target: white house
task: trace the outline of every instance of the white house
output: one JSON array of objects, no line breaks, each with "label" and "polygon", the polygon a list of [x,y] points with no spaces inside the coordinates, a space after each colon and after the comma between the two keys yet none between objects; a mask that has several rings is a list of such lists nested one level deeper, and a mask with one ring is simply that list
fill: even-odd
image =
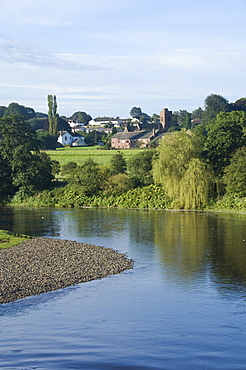
[{"label": "white house", "polygon": [[103,126],[109,124],[111,124],[115,126],[116,127],[120,127],[122,124],[122,120],[119,118],[114,119],[106,118],[102,118],[98,117],[98,118],[93,119],[89,121],[89,126]]},{"label": "white house", "polygon": [[68,122],[71,128],[80,127],[80,126],[84,126],[84,123],[79,121],[76,121],[68,120]]},{"label": "white house", "polygon": [[[76,132],[77,133],[70,133],[67,131],[63,132],[60,132],[60,134],[57,141],[62,145],[83,146],[87,145],[86,144],[83,136]],[[74,145],[73,144],[74,142]]]}]

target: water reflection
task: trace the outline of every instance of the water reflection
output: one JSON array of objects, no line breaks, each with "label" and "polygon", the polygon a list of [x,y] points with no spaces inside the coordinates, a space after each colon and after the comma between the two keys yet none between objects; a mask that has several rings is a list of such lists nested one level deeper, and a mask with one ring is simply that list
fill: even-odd
[{"label": "water reflection", "polygon": [[156,226],[155,237],[156,253],[162,265],[163,272],[183,282],[187,282],[203,278],[209,274],[211,280],[218,283],[228,284],[229,288],[231,283],[240,284],[245,287],[246,283],[246,215],[235,215],[228,217],[211,214],[195,212],[172,212],[164,214],[165,218],[159,218]]},{"label": "water reflection", "polygon": [[11,208],[0,208],[0,228],[35,236],[43,236],[58,237],[108,246],[126,252],[131,252],[133,258],[140,256],[146,263],[154,259],[158,262],[161,272],[166,279],[172,279],[186,284],[208,278],[218,286],[231,288],[240,286],[244,288],[246,284],[246,214],[223,215],[201,212],[120,210],[114,209],[83,209]]},{"label": "water reflection", "polygon": [[140,368],[159,369],[167,368],[171,370],[182,369],[245,369],[245,316],[246,312],[245,287],[246,255],[245,232],[246,215],[223,215],[200,212],[148,211],[93,209],[17,209],[1,208],[0,213],[0,228],[11,229],[16,232],[83,241],[112,247],[126,253],[137,262],[134,268],[120,275],[53,292],[0,306],[1,334],[2,338],[0,362],[2,368],[28,369],[35,368],[55,369],[59,368],[128,369]]},{"label": "water reflection", "polygon": [[172,275],[179,276],[186,280],[201,273],[206,269],[207,254],[210,240],[210,235],[209,231],[210,227],[210,218],[204,214],[200,214],[193,212],[166,212],[163,218],[159,218],[156,224],[155,237],[155,243],[157,250],[157,254],[162,263],[164,270]]}]

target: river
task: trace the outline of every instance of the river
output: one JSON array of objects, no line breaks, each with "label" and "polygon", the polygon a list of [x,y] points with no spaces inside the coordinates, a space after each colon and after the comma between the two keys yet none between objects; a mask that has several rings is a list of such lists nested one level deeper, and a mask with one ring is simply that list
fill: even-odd
[{"label": "river", "polygon": [[245,370],[246,364],[246,215],[180,211],[151,211],[104,209],[62,209],[0,208],[0,228],[31,235],[74,240],[112,248],[126,254],[135,261],[133,269],[110,277],[0,305],[0,369],[123,369],[183,369],[187,370],[202,369]]}]

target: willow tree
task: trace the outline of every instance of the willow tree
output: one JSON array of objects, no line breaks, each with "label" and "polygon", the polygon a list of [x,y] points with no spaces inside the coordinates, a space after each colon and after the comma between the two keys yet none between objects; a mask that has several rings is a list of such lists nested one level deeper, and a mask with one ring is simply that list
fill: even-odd
[{"label": "willow tree", "polygon": [[187,209],[195,209],[204,207],[208,203],[210,192],[211,194],[213,180],[212,171],[210,167],[198,158],[192,158],[189,162],[189,166],[182,179],[180,185],[180,192],[178,202],[179,207]]},{"label": "willow tree", "polygon": [[57,134],[58,124],[58,119],[59,115],[57,113],[57,102],[56,95],[48,95],[48,114],[49,130],[49,134],[51,135],[55,135]]},{"label": "willow tree", "polygon": [[211,181],[211,172],[201,160],[200,157],[201,148],[196,136],[188,134],[184,130],[182,131],[173,133],[164,137],[162,143],[158,149],[158,155],[153,166],[153,175],[155,183],[160,184],[165,188],[167,195],[174,198],[173,206],[181,208],[199,208],[207,203]]}]

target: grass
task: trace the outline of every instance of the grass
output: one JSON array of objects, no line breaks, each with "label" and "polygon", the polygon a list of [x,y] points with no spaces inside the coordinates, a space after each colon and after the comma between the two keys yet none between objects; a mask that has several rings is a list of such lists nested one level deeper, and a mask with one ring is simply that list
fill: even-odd
[{"label": "grass", "polygon": [[29,236],[27,236],[14,233],[4,230],[0,230],[0,249],[8,248],[9,247],[23,243],[26,240],[32,238]]},{"label": "grass", "polygon": [[[80,147],[76,148],[76,147],[72,148],[70,147],[53,150],[47,151],[46,152],[51,158],[53,160],[57,160],[61,166],[71,161],[77,163],[77,165],[81,165],[84,161],[90,157],[92,159],[100,165],[110,164],[111,159],[117,152],[117,150],[104,150],[100,147],[96,146],[90,147]],[[141,149],[135,148],[137,149],[130,149],[120,150],[126,160],[134,155],[145,149]]]}]

